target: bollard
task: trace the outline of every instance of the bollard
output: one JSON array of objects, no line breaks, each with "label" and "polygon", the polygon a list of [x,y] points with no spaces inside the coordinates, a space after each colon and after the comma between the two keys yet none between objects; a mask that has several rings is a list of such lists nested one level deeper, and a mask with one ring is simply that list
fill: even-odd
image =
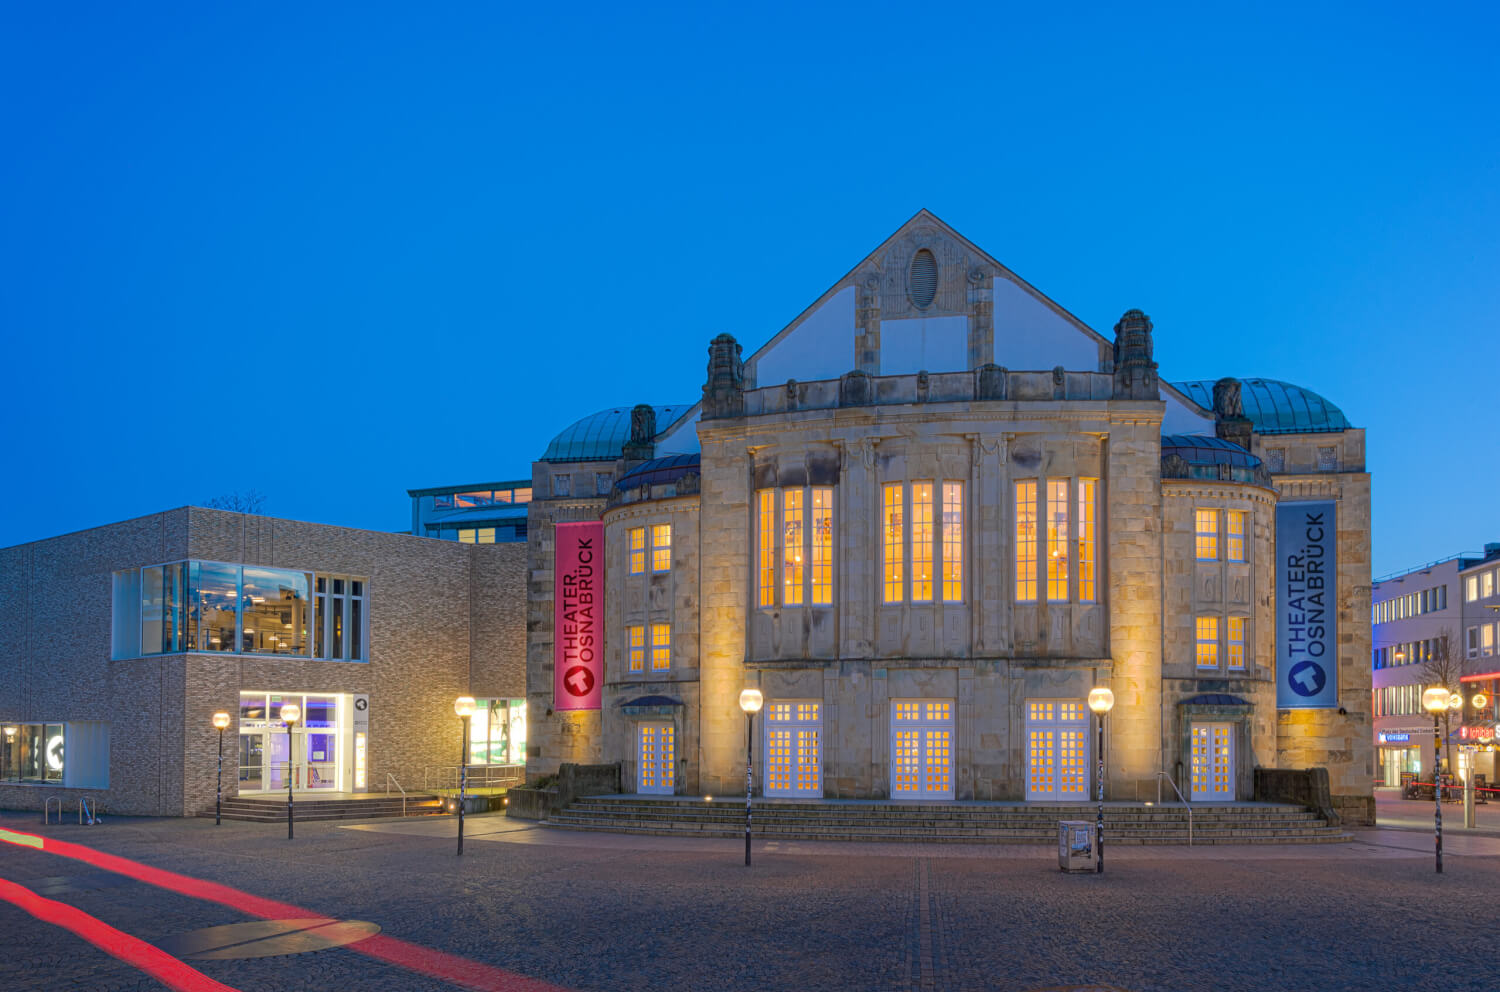
[{"label": "bollard", "polygon": [[1465,780],[1464,787],[1464,824],[1466,828],[1476,828],[1475,791],[1472,771]]}]

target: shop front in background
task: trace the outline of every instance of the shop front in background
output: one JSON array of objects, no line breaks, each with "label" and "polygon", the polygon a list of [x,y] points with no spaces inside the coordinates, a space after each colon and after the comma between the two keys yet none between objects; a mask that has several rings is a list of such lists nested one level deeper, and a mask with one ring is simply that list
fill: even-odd
[{"label": "shop front in background", "polygon": [[[239,698],[239,794],[286,792],[289,781],[293,791],[313,794],[365,791],[368,708],[367,696],[333,693],[242,692]],[[289,727],[282,717],[283,706],[296,703],[302,715]]]}]

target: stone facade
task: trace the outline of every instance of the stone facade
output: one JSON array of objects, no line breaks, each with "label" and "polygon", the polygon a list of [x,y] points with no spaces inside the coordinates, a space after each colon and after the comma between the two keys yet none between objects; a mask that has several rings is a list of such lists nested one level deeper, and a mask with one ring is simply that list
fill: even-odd
[{"label": "stone facade", "polygon": [[[528,770],[536,778],[567,762],[621,762],[625,782],[636,782],[642,722],[669,722],[676,732],[675,792],[720,793],[744,788],[747,726],[737,699],[746,686],[818,712],[815,786],[827,798],[892,797],[897,773],[895,707],[925,700],[949,701],[953,799],[1022,799],[1035,791],[1031,702],[1062,701],[1076,714],[1093,686],[1112,688],[1106,789],[1114,799],[1155,798],[1163,772],[1188,792],[1199,726],[1233,737],[1232,796],[1251,798],[1256,767],[1327,767],[1336,806],[1353,823],[1372,814],[1369,718],[1369,485],[1360,430],[1257,434],[1234,379],[1216,384],[1212,409],[1159,380],[1150,318],[1135,309],[1121,317],[1112,342],[1083,325],[924,211],[749,359],[729,334],[713,338],[701,405],[648,437],[634,437],[588,463],[536,462],[529,530],[528,677],[534,748]],[[1277,711],[1275,507],[1283,499],[1338,499],[1339,710]],[[576,519],[603,520],[607,555],[604,699],[600,712],[552,714],[552,523]],[[961,558],[962,592],[888,595],[889,486],[961,493],[961,514],[945,507],[942,528],[961,518],[962,539],[940,553]],[[779,537],[768,543],[763,515],[791,492],[829,501],[828,588],[821,603],[787,592],[794,572],[782,531],[801,537],[811,518],[776,516]],[[1095,547],[1083,551],[1076,529],[1057,546],[1074,571],[1059,590],[1023,592],[1018,560],[1029,555],[1044,586],[1048,564],[1036,556],[1052,519],[1034,516],[1028,553],[1016,500],[1027,483],[1052,514],[1050,479],[1076,528],[1091,493]],[[1196,511],[1245,522],[1243,560],[1197,560]],[[632,574],[628,546],[631,529],[669,523],[674,537],[670,573]],[[630,671],[629,627],[664,622],[673,626],[671,670]],[[621,483],[605,497],[547,485],[553,475],[606,469]],[[1165,435],[1181,432],[1220,443],[1215,462],[1199,465],[1163,448]],[[1218,618],[1218,651],[1211,666],[1198,653],[1197,617]],[[1056,346],[1057,363],[1035,371],[1007,367],[1006,362]],[[957,357],[958,366],[905,371],[891,366],[928,355]],[[911,556],[918,514],[894,525]],[[1093,584],[1085,591],[1079,568],[1092,554]],[[925,530],[921,548],[943,546]]]},{"label": "stone facade", "polygon": [[[390,773],[409,789],[421,787],[424,767],[456,764],[460,726],[451,709],[456,695],[519,697],[524,694],[523,549],[518,545],[470,545],[197,508],[186,508],[0,550],[0,626],[6,633],[0,649],[0,721],[104,721],[110,728],[108,788],[78,791],[39,785],[0,784],[0,807],[39,808],[47,795],[90,795],[120,814],[188,815],[213,806],[219,738],[209,719],[216,710],[238,713],[240,691],[357,693],[369,695],[368,775],[372,790]],[[360,576],[368,581],[368,662],[341,662],[275,656],[194,653],[112,659],[113,573],[185,558]],[[238,741],[233,727],[225,734],[225,795],[235,795]]]}]

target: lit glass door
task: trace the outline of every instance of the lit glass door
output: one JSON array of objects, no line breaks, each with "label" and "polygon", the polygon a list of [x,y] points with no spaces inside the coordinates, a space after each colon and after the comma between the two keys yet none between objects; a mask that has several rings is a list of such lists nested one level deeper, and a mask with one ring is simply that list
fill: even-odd
[{"label": "lit glass door", "polygon": [[1027,700],[1025,728],[1026,742],[1026,799],[1036,801],[1082,800],[1088,798],[1088,715],[1083,702],[1071,700]]},{"label": "lit glass door", "polygon": [[305,739],[305,748],[299,756],[306,769],[306,787],[310,790],[338,791],[337,736],[334,732],[310,730],[298,735]]},{"label": "lit glass door", "polygon": [[240,793],[261,792],[264,788],[265,734],[257,733],[240,733],[238,776]]},{"label": "lit glass door", "polygon": [[952,700],[893,700],[891,704],[892,733],[891,740],[891,796],[898,799],[954,799],[954,729]]},{"label": "lit glass door", "polygon": [[675,738],[674,725],[667,723],[644,723],[639,730],[638,767],[638,793],[669,795],[675,792]]},{"label": "lit glass door", "polygon": [[1194,723],[1191,728],[1191,778],[1190,799],[1195,800],[1211,800],[1230,801],[1234,800],[1233,771],[1234,767],[1232,725],[1227,723]]},{"label": "lit glass door", "polygon": [[821,703],[814,701],[802,702],[773,702],[766,707],[764,724],[765,776],[764,794],[770,796],[821,796]]},{"label": "lit glass door", "polygon": [[269,747],[267,748],[266,775],[267,788],[272,791],[286,790],[288,786],[288,776],[291,776],[293,790],[300,785],[300,769],[296,763],[289,764],[288,756],[303,749],[296,746],[301,743],[302,733],[295,731],[290,735],[284,732],[271,732],[267,734]]}]

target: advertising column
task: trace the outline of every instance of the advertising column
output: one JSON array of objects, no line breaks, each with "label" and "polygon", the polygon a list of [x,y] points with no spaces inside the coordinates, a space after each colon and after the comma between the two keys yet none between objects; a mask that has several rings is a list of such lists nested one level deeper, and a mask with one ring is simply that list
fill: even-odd
[{"label": "advertising column", "polygon": [[1277,706],[1281,709],[1329,709],[1338,707],[1336,677],[1336,503],[1328,501],[1283,503],[1276,508],[1277,654]]},{"label": "advertising column", "polygon": [[602,701],[603,545],[603,522],[557,523],[556,532],[554,611],[554,708],[559,711],[600,710]]}]

